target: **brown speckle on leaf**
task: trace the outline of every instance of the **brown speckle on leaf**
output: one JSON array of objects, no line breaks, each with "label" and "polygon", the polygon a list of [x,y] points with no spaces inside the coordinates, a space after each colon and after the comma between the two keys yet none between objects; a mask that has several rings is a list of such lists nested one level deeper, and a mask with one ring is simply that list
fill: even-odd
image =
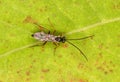
[{"label": "brown speckle on leaf", "polygon": [[94,65],[96,66],[99,65],[99,61],[103,58],[102,52],[101,52],[99,53],[98,54],[98,58],[97,56],[96,61]]},{"label": "brown speckle on leaf", "polygon": [[38,10],[41,12],[45,11],[41,8]]},{"label": "brown speckle on leaf", "polygon": [[112,6],[112,8],[116,10],[120,10],[120,2],[116,4],[114,3]]},{"label": "brown speckle on leaf", "polygon": [[45,51],[44,46],[41,47],[41,48],[42,53],[43,52]]},{"label": "brown speckle on leaf", "polygon": [[58,55],[59,58],[62,58],[62,55]]},{"label": "brown speckle on leaf", "polygon": [[34,54],[30,54],[29,57],[31,58],[33,55]]},{"label": "brown speckle on leaf", "polygon": [[31,66],[30,64],[30,68],[33,68],[32,64]]},{"label": "brown speckle on leaf", "polygon": [[11,23],[12,22],[8,20],[7,23]]},{"label": "brown speckle on leaf", "polygon": [[33,62],[34,64],[36,61],[36,59],[34,59]]},{"label": "brown speckle on leaf", "polygon": [[109,72],[113,72],[112,68],[111,70],[110,68]]},{"label": "brown speckle on leaf", "polygon": [[30,71],[26,71],[26,75],[29,76],[30,75]]},{"label": "brown speckle on leaf", "polygon": [[10,37],[15,37],[15,34],[9,34]]},{"label": "brown speckle on leaf", "polygon": [[103,43],[102,43],[97,47],[100,49],[104,48],[103,47]]},{"label": "brown speckle on leaf", "polygon": [[92,39],[96,36],[94,35],[93,35],[89,38]]},{"label": "brown speckle on leaf", "polygon": [[106,71],[104,71],[104,74],[108,74],[108,72]]},{"label": "brown speckle on leaf", "polygon": [[18,70],[17,73],[19,74],[21,70]]},{"label": "brown speckle on leaf", "polygon": [[46,73],[50,71],[49,69],[41,69],[43,70],[41,71]]},{"label": "brown speckle on leaf", "polygon": [[[97,69],[104,73],[105,74],[107,74],[112,73],[114,68],[113,63],[110,63],[113,61],[105,61],[102,63],[97,65]],[[113,67],[112,68],[112,66],[113,66]]]},{"label": "brown speckle on leaf", "polygon": [[30,78],[26,78],[26,81],[30,81]]},{"label": "brown speckle on leaf", "polygon": [[99,56],[99,58],[103,58],[102,52],[98,54]]},{"label": "brown speckle on leaf", "polygon": [[84,64],[80,63],[79,62],[78,69],[83,69],[84,68]]},{"label": "brown speckle on leaf", "polygon": [[65,48],[67,48],[69,46],[66,44],[61,45]]},{"label": "brown speckle on leaf", "polygon": [[88,80],[81,79],[77,82],[88,82]]},{"label": "brown speckle on leaf", "polygon": [[41,79],[44,79],[44,76],[40,76]]},{"label": "brown speckle on leaf", "polygon": [[11,64],[10,67],[13,67]]},{"label": "brown speckle on leaf", "polygon": [[41,12],[43,12],[47,11],[47,6],[37,9]]},{"label": "brown speckle on leaf", "polygon": [[32,16],[27,16],[23,21],[23,23],[36,23],[38,22],[31,17]]}]

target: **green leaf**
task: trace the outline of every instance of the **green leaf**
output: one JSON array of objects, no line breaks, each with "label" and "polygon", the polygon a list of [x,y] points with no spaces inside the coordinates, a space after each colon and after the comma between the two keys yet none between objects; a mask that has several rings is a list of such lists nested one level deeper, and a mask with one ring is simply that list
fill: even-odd
[{"label": "green leaf", "polygon": [[[7,0],[1,0],[0,3],[0,61],[0,82],[119,82],[120,80],[119,75],[120,77],[120,63],[119,61],[120,57],[119,53],[120,53],[120,13],[120,1],[118,0],[114,1],[114,0],[99,1],[95,0],[59,0],[11,0],[13,1]],[[92,35],[96,35],[92,38],[78,41],[80,40],[69,41],[71,42],[82,50],[88,59],[88,63],[79,51],[73,46],[68,43],[61,43],[57,49],[54,56],[54,50],[55,46],[52,42],[48,42],[45,46],[39,46],[31,47],[32,46],[39,43],[40,45],[43,43],[36,40],[30,35],[38,31],[40,31],[37,26],[32,23],[36,22],[40,25],[48,29],[52,32],[56,30],[55,35],[64,35],[68,38],[80,38]],[[48,30],[43,30],[47,33]]]}]

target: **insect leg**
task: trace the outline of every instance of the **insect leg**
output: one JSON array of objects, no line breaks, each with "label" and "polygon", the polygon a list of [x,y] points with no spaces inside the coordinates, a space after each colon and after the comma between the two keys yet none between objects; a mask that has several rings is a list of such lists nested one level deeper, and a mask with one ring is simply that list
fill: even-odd
[{"label": "insect leg", "polygon": [[48,20],[51,26],[54,30],[52,34],[54,35],[56,31],[54,27],[49,18],[48,19]]},{"label": "insect leg", "polygon": [[49,18],[48,19],[48,20],[52,28],[55,29]]},{"label": "insect leg", "polygon": [[46,40],[42,45],[42,51],[44,51],[44,47],[47,42]]},{"label": "insect leg", "polygon": [[43,30],[44,27],[40,26],[38,23],[34,22],[33,24],[35,24],[37,26],[39,26],[37,27],[41,30]]},{"label": "insect leg", "polygon": [[54,35],[56,31],[55,29],[52,34]]},{"label": "insect leg", "polygon": [[54,56],[56,51],[56,50],[59,46],[60,45],[54,42],[53,43],[56,47],[54,49]]},{"label": "insect leg", "polygon": [[45,30],[43,29],[49,30],[47,28],[43,27],[36,22],[32,23],[35,24],[36,25],[36,27],[37,25],[40,30]]},{"label": "insect leg", "polygon": [[43,44],[43,47],[47,42],[46,40]]},{"label": "insect leg", "polygon": [[42,46],[42,51],[44,51],[44,46],[47,42],[46,40],[42,45],[36,44],[29,47],[32,48],[30,47]]},{"label": "insect leg", "polygon": [[50,31],[48,31],[48,34],[50,34]]},{"label": "insect leg", "polygon": [[[53,34],[53,36],[56,31],[55,29],[52,34]],[[50,34],[50,31],[48,31],[48,34]]]}]

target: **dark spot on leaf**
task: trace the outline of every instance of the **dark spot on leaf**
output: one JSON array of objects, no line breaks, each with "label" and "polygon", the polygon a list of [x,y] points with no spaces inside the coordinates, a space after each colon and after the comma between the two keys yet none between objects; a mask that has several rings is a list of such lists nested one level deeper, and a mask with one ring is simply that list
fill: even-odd
[{"label": "dark spot on leaf", "polygon": [[76,56],[73,52],[72,52],[71,54],[74,59]]},{"label": "dark spot on leaf", "polygon": [[71,55],[74,55],[74,53],[71,53]]},{"label": "dark spot on leaf", "polygon": [[62,58],[62,55],[58,55],[59,58]]},{"label": "dark spot on leaf", "polygon": [[102,66],[100,66],[98,67],[96,68],[102,71],[104,71],[104,68]]},{"label": "dark spot on leaf", "polygon": [[8,20],[7,23],[11,23],[12,22]]},{"label": "dark spot on leaf", "polygon": [[113,64],[112,60],[111,62],[110,60],[110,64]]},{"label": "dark spot on leaf", "polygon": [[45,51],[44,46],[41,47],[41,48],[42,53],[43,52]]},{"label": "dark spot on leaf", "polygon": [[109,47],[107,46],[104,48],[109,49]]},{"label": "dark spot on leaf", "polygon": [[103,58],[102,52],[101,52],[99,53],[98,54],[98,55],[96,59],[96,61],[94,65],[96,66],[99,65],[99,61]]},{"label": "dark spot on leaf", "polygon": [[116,4],[114,3],[112,6],[112,8],[116,10],[120,10],[120,2]]},{"label": "dark spot on leaf", "polygon": [[63,73],[63,70],[62,69],[58,69],[58,73],[61,74]]},{"label": "dark spot on leaf", "polygon": [[17,73],[18,74],[22,71],[20,70],[18,70]]},{"label": "dark spot on leaf", "polygon": [[34,64],[36,61],[36,59],[34,59],[33,62]]},{"label": "dark spot on leaf", "polygon": [[62,46],[65,48],[69,47],[68,46],[68,45],[64,43]]},{"label": "dark spot on leaf", "polygon": [[120,44],[116,45],[119,47],[120,47]]},{"label": "dark spot on leaf", "polygon": [[23,21],[23,23],[33,23],[31,24],[38,22],[31,17],[32,16],[27,16]]},{"label": "dark spot on leaf", "polygon": [[106,72],[105,70],[104,74],[108,74],[107,70]]},{"label": "dark spot on leaf", "polygon": [[97,47],[100,49],[104,48],[103,47],[103,43],[102,43]]},{"label": "dark spot on leaf", "polygon": [[46,73],[50,71],[49,69],[42,69],[41,71]]},{"label": "dark spot on leaf", "polygon": [[30,64],[30,68],[33,68],[32,64],[31,66]]},{"label": "dark spot on leaf", "polygon": [[95,35],[94,35],[89,38],[92,39],[93,39]]},{"label": "dark spot on leaf", "polygon": [[78,69],[83,69],[84,68],[84,64],[80,63],[78,65]]},{"label": "dark spot on leaf", "polygon": [[32,4],[36,4],[37,3],[36,0],[31,1],[34,3]]},{"label": "dark spot on leaf", "polygon": [[64,79],[60,79],[61,82],[65,82]]},{"label": "dark spot on leaf", "polygon": [[30,71],[26,71],[26,75],[29,76],[30,75]]},{"label": "dark spot on leaf", "polygon": [[33,55],[34,54],[30,54],[29,57],[32,57]]},{"label": "dark spot on leaf", "polygon": [[47,10],[47,6],[37,9],[41,12],[46,12]]},{"label": "dark spot on leaf", "polygon": [[99,58],[103,58],[102,52],[98,54]]},{"label": "dark spot on leaf", "polygon": [[40,76],[41,79],[44,79],[44,76]]},{"label": "dark spot on leaf", "polygon": [[30,78],[26,78],[26,81],[30,81]]},{"label": "dark spot on leaf", "polygon": [[112,67],[113,63],[112,65],[111,61],[105,61],[102,63],[97,65],[97,69],[104,73],[104,74],[108,74],[113,72],[114,67]]},{"label": "dark spot on leaf", "polygon": [[80,3],[79,2],[75,0],[74,2],[74,6],[78,7],[79,5],[80,7]]},{"label": "dark spot on leaf", "polygon": [[56,63],[56,60],[53,61]]},{"label": "dark spot on leaf", "polygon": [[10,37],[15,37],[15,35],[13,34],[9,34]]},{"label": "dark spot on leaf", "polygon": [[4,82],[2,81],[0,80],[0,82]]},{"label": "dark spot on leaf", "polygon": [[38,10],[41,12],[43,12],[43,9],[41,8]]},{"label": "dark spot on leaf", "polygon": [[88,82],[88,80],[82,79],[81,79],[77,82]]},{"label": "dark spot on leaf", "polygon": [[9,66],[12,67],[12,65]]},{"label": "dark spot on leaf", "polygon": [[111,70],[110,68],[109,72],[113,72],[112,68]]},{"label": "dark spot on leaf", "polygon": [[111,67],[115,67],[115,65],[111,60],[110,63]]}]

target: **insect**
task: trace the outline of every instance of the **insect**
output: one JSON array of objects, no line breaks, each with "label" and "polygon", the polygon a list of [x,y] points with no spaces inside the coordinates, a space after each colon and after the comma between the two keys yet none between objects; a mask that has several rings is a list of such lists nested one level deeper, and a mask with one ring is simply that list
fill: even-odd
[{"label": "insect", "polygon": [[[70,42],[70,40],[81,40],[89,38],[95,36],[93,35],[81,38],[71,39],[67,39],[65,36],[59,35],[58,36],[53,34],[56,32],[54,31],[52,35],[49,30],[48,33],[46,33],[42,31],[38,32],[37,32],[31,35],[33,38],[39,41],[45,42],[42,44],[44,45],[48,42],[52,42],[56,45],[59,43],[63,43],[67,42],[73,46],[78,50],[79,50],[79,51],[84,57],[88,62],[87,56],[86,58],[85,54],[80,50],[81,49],[77,47],[77,46]],[[36,23],[33,24],[36,24],[40,29],[43,28],[45,27],[43,27],[41,26]],[[45,28],[45,29],[46,29],[47,28]],[[55,49],[56,49],[56,48],[55,47]]]}]

